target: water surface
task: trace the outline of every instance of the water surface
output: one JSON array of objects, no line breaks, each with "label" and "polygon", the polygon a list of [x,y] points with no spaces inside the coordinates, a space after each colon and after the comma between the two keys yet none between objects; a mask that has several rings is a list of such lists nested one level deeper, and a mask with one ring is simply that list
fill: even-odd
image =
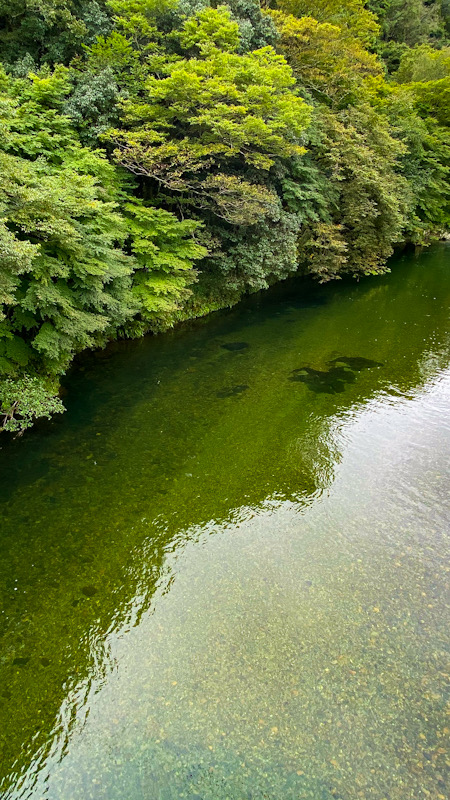
[{"label": "water surface", "polygon": [[116,345],[82,359],[66,380],[68,413],[17,441],[2,443],[0,494],[1,527],[0,776],[4,800],[170,800],[177,798],[204,800],[358,800],[443,800],[448,790],[448,549],[449,517],[448,480],[450,384],[448,320],[450,289],[450,248],[443,244],[422,255],[398,258],[389,276],[319,287],[300,280],[290,281],[235,308],[161,337]]}]

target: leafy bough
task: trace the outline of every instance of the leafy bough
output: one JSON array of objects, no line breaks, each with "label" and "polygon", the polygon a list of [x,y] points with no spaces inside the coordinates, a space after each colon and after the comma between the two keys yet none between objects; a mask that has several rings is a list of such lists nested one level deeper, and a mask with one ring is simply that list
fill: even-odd
[{"label": "leafy bough", "polygon": [[0,385],[0,431],[16,432],[20,436],[26,429],[31,427],[38,418],[51,418],[53,414],[62,413],[65,409],[61,400],[51,390],[42,378],[27,376],[19,379],[8,378],[3,380]]}]

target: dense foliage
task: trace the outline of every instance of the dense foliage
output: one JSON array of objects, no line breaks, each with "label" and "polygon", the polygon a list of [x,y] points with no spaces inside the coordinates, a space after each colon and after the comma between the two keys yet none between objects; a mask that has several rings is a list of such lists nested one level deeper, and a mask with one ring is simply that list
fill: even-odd
[{"label": "dense foliage", "polygon": [[406,242],[425,245],[449,229],[450,109],[450,4],[417,0],[273,0],[231,0],[228,4],[193,0],[0,0],[0,207],[0,402],[5,428],[27,427],[34,418],[61,410],[56,384],[76,353],[114,338],[161,330],[180,320],[235,302],[245,292],[258,290],[300,269],[322,280],[382,272],[395,245]]}]

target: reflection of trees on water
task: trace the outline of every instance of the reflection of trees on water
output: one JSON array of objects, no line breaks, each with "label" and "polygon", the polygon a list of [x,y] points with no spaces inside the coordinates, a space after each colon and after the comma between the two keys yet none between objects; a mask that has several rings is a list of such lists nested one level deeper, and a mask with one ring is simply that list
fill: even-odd
[{"label": "reflection of trees on water", "polygon": [[317,303],[317,288],[310,304],[294,296],[293,284],[275,289],[276,301],[253,299],[239,309],[172,336],[114,347],[107,358],[88,357],[82,371],[71,377],[73,414],[4,449],[2,546],[4,554],[5,620],[1,659],[0,732],[5,797],[48,760],[60,757],[87,707],[86,698],[92,686],[100,683],[114,666],[107,644],[110,633],[135,625],[150,606],[156,590],[171,589],[165,553],[173,551],[210,520],[217,524],[238,515],[241,507],[257,508],[269,498],[309,505],[332,482],[334,469],[340,458],[339,423],[392,384],[402,392],[414,390],[445,362],[446,311],[436,307],[434,282],[443,287],[442,277],[416,267],[373,283],[323,289],[324,302]]}]

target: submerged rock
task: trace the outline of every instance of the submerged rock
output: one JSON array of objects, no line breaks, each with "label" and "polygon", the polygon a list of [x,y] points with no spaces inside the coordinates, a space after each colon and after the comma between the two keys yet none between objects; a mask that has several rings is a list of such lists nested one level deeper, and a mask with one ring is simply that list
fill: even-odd
[{"label": "submerged rock", "polygon": [[227,350],[232,351],[239,351],[245,349],[249,347],[249,344],[246,342],[231,342],[223,344],[222,343],[221,347]]},{"label": "submerged rock", "polygon": [[27,665],[30,660],[30,657],[15,657],[13,661],[13,665],[19,666],[23,666]]},{"label": "submerged rock", "polygon": [[293,370],[289,380],[296,382],[302,382],[312,391],[319,393],[327,393],[331,394],[343,392],[347,384],[355,382],[356,377],[355,373],[367,369],[384,366],[382,363],[362,357],[353,357],[341,356],[327,362],[328,370],[320,370],[305,366]]},{"label": "submerged rock", "polygon": [[348,357],[342,356],[326,362],[330,365],[342,363],[347,365],[352,370],[360,371],[364,369],[368,369],[376,367],[381,367],[385,365],[380,362],[362,357]]},{"label": "submerged rock", "polygon": [[91,584],[83,587],[82,587],[81,591],[85,596],[90,597],[96,594],[98,590],[96,589],[98,588]]},{"label": "submerged rock", "polygon": [[221,398],[226,398],[239,395],[246,391],[250,387],[247,385],[238,385],[228,388],[228,387],[216,392],[216,397]]},{"label": "submerged rock", "polygon": [[324,371],[318,370],[308,367],[303,367],[295,370],[288,380],[303,383],[312,391],[319,393],[324,393],[331,394],[343,392],[347,383],[351,383],[355,381],[355,376],[352,371],[343,367],[334,367]]}]

